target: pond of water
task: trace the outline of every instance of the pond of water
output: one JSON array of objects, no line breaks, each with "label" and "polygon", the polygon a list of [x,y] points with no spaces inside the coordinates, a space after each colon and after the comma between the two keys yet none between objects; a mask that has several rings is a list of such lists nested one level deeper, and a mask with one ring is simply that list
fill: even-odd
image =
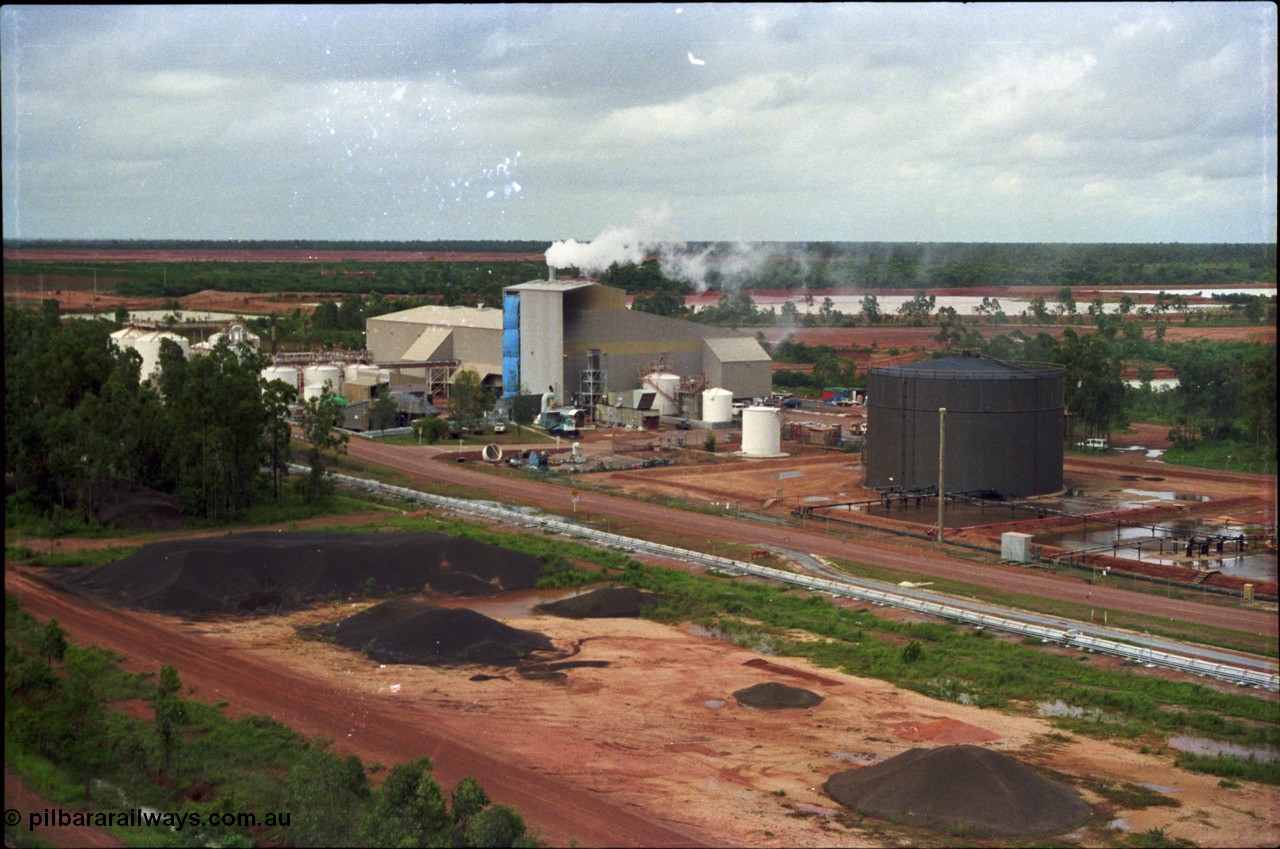
[{"label": "pond of water", "polygon": [[1251,759],[1261,763],[1271,762],[1280,758],[1280,752],[1264,747],[1250,746],[1186,735],[1168,737],[1167,744],[1171,747],[1183,752],[1208,756],[1227,755],[1245,759]]}]

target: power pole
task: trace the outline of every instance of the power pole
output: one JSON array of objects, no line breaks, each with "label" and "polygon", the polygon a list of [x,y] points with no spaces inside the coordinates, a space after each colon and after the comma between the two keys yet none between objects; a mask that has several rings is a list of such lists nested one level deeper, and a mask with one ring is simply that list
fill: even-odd
[{"label": "power pole", "polygon": [[944,541],[944,513],[945,493],[944,482],[945,460],[945,428],[946,408],[939,408],[939,447],[937,496],[938,500],[937,539],[940,544]]}]

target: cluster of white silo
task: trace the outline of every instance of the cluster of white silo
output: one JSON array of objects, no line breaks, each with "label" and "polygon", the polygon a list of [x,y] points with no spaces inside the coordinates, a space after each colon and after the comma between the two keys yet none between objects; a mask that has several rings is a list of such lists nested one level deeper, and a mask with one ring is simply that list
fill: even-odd
[{"label": "cluster of white silo", "polygon": [[264,369],[261,374],[264,381],[281,380],[298,390],[302,401],[321,397],[326,383],[334,395],[341,395],[345,384],[357,382],[390,383],[391,370],[370,365],[335,362],[315,363],[303,367],[279,364]]},{"label": "cluster of white silo", "polygon": [[168,332],[142,329],[130,326],[109,334],[119,349],[134,349],[142,356],[141,379],[146,380],[158,372],[161,343],[165,340],[172,341],[180,347],[185,357],[189,355],[189,343],[185,338]]},{"label": "cluster of white silo", "polygon": [[207,341],[192,346],[192,353],[207,353],[224,340],[234,349],[243,343],[247,343],[256,350],[261,348],[261,340],[259,336],[250,332],[242,325],[232,324],[224,331],[211,335]]},{"label": "cluster of white silo", "polygon": [[742,455],[749,457],[773,457],[782,456],[781,447],[781,429],[783,414],[781,408],[762,406],[752,406],[743,410]]}]

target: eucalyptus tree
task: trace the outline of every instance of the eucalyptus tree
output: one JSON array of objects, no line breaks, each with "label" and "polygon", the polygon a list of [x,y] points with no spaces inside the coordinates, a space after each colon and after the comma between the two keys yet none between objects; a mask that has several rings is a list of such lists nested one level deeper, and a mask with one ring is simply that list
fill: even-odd
[{"label": "eucalyptus tree", "polygon": [[343,421],[342,411],[330,388],[327,384],[320,395],[304,402],[300,423],[307,445],[306,457],[309,468],[308,474],[299,479],[297,486],[308,504],[320,503],[333,491],[333,485],[326,477],[328,461],[324,452],[330,451],[336,454],[345,453],[349,437],[333,429]]}]

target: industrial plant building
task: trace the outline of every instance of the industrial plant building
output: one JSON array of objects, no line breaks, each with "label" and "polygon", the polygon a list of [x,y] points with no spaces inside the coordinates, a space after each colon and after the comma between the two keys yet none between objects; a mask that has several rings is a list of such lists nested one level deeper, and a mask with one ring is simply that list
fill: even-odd
[{"label": "industrial plant building", "polygon": [[1010,498],[1057,492],[1063,485],[1064,376],[1057,367],[1012,364],[980,355],[964,355],[923,361],[912,365],[871,369],[868,376],[867,445],[864,457],[867,487],[900,492],[926,491],[937,486],[939,475],[940,409],[946,409],[944,440],[944,488],[947,493],[990,494]]},{"label": "industrial plant building", "polygon": [[[755,339],[739,331],[628,310],[623,290],[590,281],[548,279],[506,287],[503,308],[421,307],[367,320],[367,346],[376,364],[409,372],[413,363],[427,364],[448,361],[477,372],[488,387],[501,387],[503,397],[551,395],[557,404],[574,404],[590,410],[613,395],[647,387],[656,396],[654,408],[666,414],[694,415],[707,388],[723,389],[736,399],[766,396],[771,388],[771,359]],[[645,378],[657,371],[666,377],[646,385]]]},{"label": "industrial plant building", "polygon": [[398,364],[396,370],[408,374],[417,374],[429,383],[434,383],[429,373],[440,364],[449,364],[449,374],[455,369],[468,369],[478,374],[485,386],[494,387],[502,386],[502,349],[503,311],[491,308],[452,306],[425,306],[369,318],[366,322],[366,346],[375,364]]}]

